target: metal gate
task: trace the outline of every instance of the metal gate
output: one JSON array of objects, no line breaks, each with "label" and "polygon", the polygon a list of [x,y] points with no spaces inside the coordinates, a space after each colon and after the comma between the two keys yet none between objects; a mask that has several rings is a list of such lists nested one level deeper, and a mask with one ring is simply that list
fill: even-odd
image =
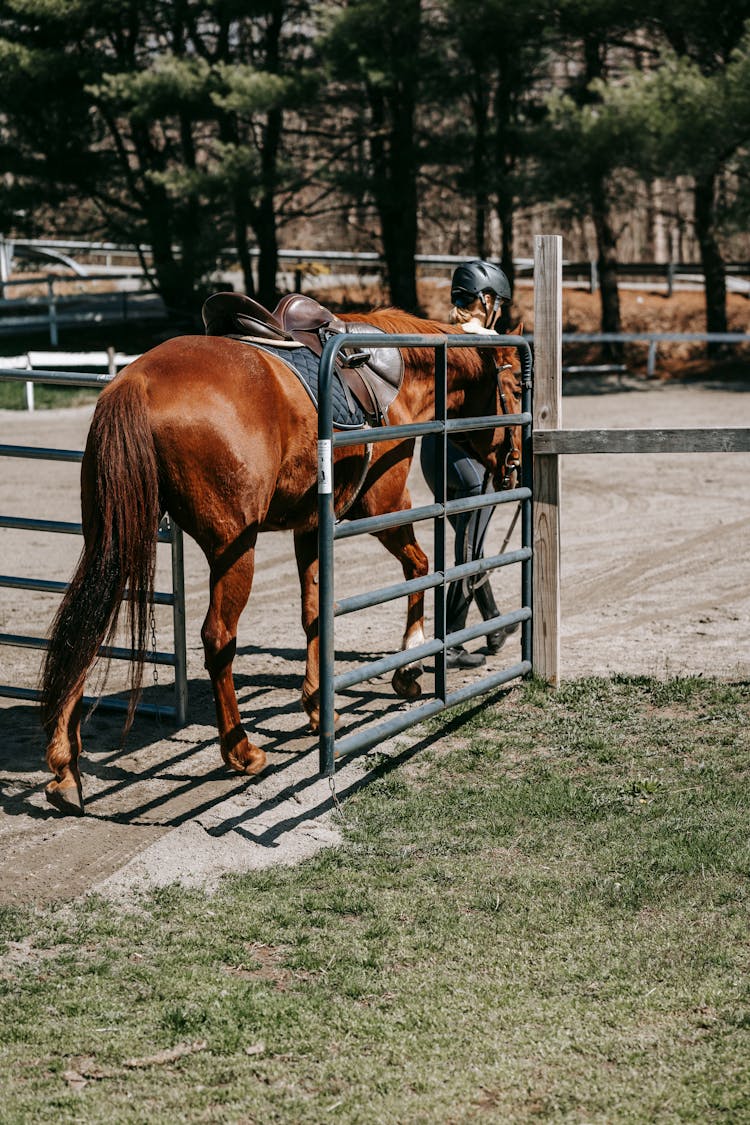
[{"label": "metal gate", "polygon": [[[174,652],[155,651],[148,656],[150,663],[174,667],[174,706],[164,707],[142,703],[138,707],[138,713],[172,719],[178,726],[185,725],[187,710],[187,681],[184,594],[184,572],[182,531],[166,517],[158,531],[158,542],[171,544],[172,591],[168,592],[155,591],[153,604],[173,606]],[[0,381],[35,382],[63,386],[99,388],[115,376],[51,371],[0,370]],[[82,535],[81,523],[0,515],[0,528],[34,530],[49,533]],[[0,445],[0,457],[9,457],[62,462],[81,462],[83,451],[8,445]],[[64,593],[68,583],[55,580],[35,579],[17,576],[0,575],[0,587],[59,593]],[[22,648],[47,649],[47,642],[44,637],[0,633],[0,645]],[[0,684],[0,696],[37,701],[41,695],[36,689]],[[131,660],[130,649],[113,646],[101,646],[99,654],[107,658]],[[110,697],[99,701],[99,708],[113,710],[127,710],[128,701]],[[87,704],[95,701],[87,696],[83,698]]]},{"label": "metal gate", "polygon": [[[356,333],[331,338],[322,355],[319,382],[318,482],[319,541],[320,771],[327,776],[335,774],[334,758],[368,748],[449,707],[488,692],[532,671],[532,592],[531,425],[532,363],[529,343],[518,335],[495,337],[460,335],[391,335]],[[335,358],[342,347],[354,344],[358,350],[369,347],[421,347],[435,349],[435,419],[429,422],[334,433],[331,392]],[[436,468],[437,491],[433,505],[337,524],[333,505],[333,448],[421,436],[432,433],[442,435]],[[435,533],[435,571],[421,578],[406,581],[334,602],[334,541],[432,519]],[[335,676],[334,618],[430,589],[436,590],[434,638],[419,646],[401,651]],[[449,347],[496,348],[500,346],[517,348],[522,365],[522,414],[448,420],[446,416],[448,353]],[[446,499],[446,439],[449,434],[503,425],[522,426],[522,487],[465,499]],[[336,741],[334,693],[432,655],[435,659],[435,698]],[[447,515],[515,501],[521,504],[522,549],[452,567],[446,567],[445,536]],[[445,593],[448,582],[516,563],[521,567],[521,608],[451,634],[446,634]],[[445,647],[457,645],[519,621],[522,625],[521,661],[451,692],[447,691]]]}]

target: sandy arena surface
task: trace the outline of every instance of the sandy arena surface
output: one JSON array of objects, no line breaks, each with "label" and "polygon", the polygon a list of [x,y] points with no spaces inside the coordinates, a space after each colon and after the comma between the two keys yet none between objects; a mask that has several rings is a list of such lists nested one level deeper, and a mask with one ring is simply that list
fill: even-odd
[{"label": "sandy arena surface", "polygon": [[[219,756],[210,689],[203,665],[199,630],[207,604],[207,571],[193,543],[185,544],[190,696],[189,724],[179,732],[140,718],[121,749],[118,718],[98,710],[84,726],[86,818],[63,818],[44,801],[43,737],[34,704],[0,699],[0,850],[0,903],[55,901],[93,890],[127,901],[139,887],[175,881],[211,888],[222,873],[297,861],[338,838],[328,782],[317,777],[317,748],[298,703],[303,661],[298,590],[291,535],[278,533],[261,538],[254,590],[240,627],[236,679],[241,712],[252,737],[269,751],[270,769],[256,781],[225,772]],[[563,675],[568,678],[590,673],[707,674],[742,680],[750,675],[748,551],[750,544],[750,455],[570,456],[563,462]],[[651,383],[626,377],[621,383],[572,385],[564,400],[564,424],[570,427],[750,426],[750,383]],[[0,511],[5,515],[78,520],[77,466],[3,459]],[[72,536],[1,530],[0,569],[3,574],[68,579],[81,544]],[[90,408],[36,413],[0,412],[0,442],[81,449],[90,419]],[[399,648],[404,608],[394,605],[337,621],[337,651],[341,666]],[[369,537],[337,546],[337,595],[399,580],[398,565]],[[57,604],[54,595],[0,588],[0,632],[43,635]],[[343,695],[340,708],[345,726],[362,722],[373,708],[402,707],[385,679]],[[34,687],[40,655],[34,649],[0,647],[1,682]],[[340,797],[366,782],[372,763],[364,757],[342,766],[336,782]],[[518,604],[518,573],[499,572],[492,577],[499,602],[509,609]],[[155,686],[147,669],[145,698],[169,701],[169,672],[161,671]],[[499,509],[492,521],[488,550],[501,544],[511,515]],[[487,663],[494,670],[519,659],[516,639]],[[158,611],[159,648],[171,645],[170,611]],[[400,752],[420,742],[419,732],[408,732],[384,749]],[[415,503],[428,499],[419,471],[412,471]],[[168,588],[167,547],[159,565],[160,589]]]}]

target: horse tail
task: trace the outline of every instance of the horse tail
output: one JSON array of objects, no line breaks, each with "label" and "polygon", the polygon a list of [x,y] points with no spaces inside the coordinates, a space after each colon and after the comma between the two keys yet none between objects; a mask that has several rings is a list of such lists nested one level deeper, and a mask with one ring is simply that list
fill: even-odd
[{"label": "horse tail", "polygon": [[96,658],[100,645],[113,641],[124,595],[128,589],[127,614],[131,651],[130,682],[131,695],[124,731],[131,726],[142,683],[156,560],[156,534],[161,513],[157,457],[149,419],[144,379],[125,375],[102,393],[95,411],[83,459],[81,491],[85,547],[53,623],[42,674],[41,693],[42,718],[49,737],[53,734],[64,708],[73,694],[82,689],[86,673]]}]

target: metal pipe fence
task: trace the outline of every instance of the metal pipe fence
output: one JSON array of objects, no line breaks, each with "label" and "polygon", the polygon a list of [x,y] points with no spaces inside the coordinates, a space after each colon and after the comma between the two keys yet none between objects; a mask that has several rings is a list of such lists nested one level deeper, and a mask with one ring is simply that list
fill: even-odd
[{"label": "metal pipe fence", "polygon": [[[157,534],[158,543],[170,543],[171,557],[172,591],[155,591],[152,604],[172,606],[174,651],[154,651],[147,654],[150,663],[174,668],[174,705],[165,707],[143,703],[138,706],[138,713],[173,719],[178,726],[185,725],[187,713],[187,669],[185,623],[183,542],[181,529],[166,517]],[[0,382],[29,381],[67,386],[99,388],[112,380],[112,375],[50,371],[0,370]],[[0,528],[15,530],[32,530],[55,534],[82,535],[82,526],[79,522],[0,515]],[[80,463],[83,457],[83,451],[11,445],[0,445],[0,457]],[[15,575],[0,575],[0,587],[15,590],[28,590],[63,594],[67,587],[67,583],[51,579],[33,579]],[[0,633],[0,645],[45,650],[49,644],[45,638],[37,636]],[[39,690],[8,684],[0,684],[0,696],[28,700],[39,700]],[[131,660],[131,649],[116,646],[101,646],[99,655],[108,659]],[[100,708],[119,711],[127,709],[128,701],[116,698],[99,700]],[[86,695],[83,700],[88,704],[95,701]]]},{"label": "metal pipe fence", "polygon": [[[151,247],[145,244],[140,247],[106,241],[46,238],[29,239],[0,236],[0,243],[8,263],[15,257],[27,257],[40,254],[58,255],[63,265],[66,258],[76,255],[105,261],[107,269],[116,259],[129,259],[140,265],[141,258],[151,259]],[[643,260],[630,262],[619,261],[616,266],[618,278],[657,278],[672,287],[679,277],[702,280],[701,262]],[[382,256],[375,251],[356,251],[304,248],[284,248],[279,251],[279,260],[294,262],[325,262],[382,263]],[[593,292],[599,288],[599,272],[597,259],[576,260],[564,259],[562,263],[563,276],[570,279],[581,279]],[[450,268],[466,260],[466,255],[438,254],[419,254],[414,256],[417,264],[439,265]],[[731,277],[750,277],[750,261],[729,261],[724,263],[725,273]],[[533,257],[514,258],[514,266],[517,271],[532,271]],[[236,256],[236,250],[229,245],[220,251],[220,257]],[[260,257],[258,247],[249,247],[250,258]]]},{"label": "metal pipe fence", "polygon": [[[656,372],[657,352],[660,344],[671,343],[696,343],[750,345],[750,334],[738,332],[717,333],[713,332],[645,332],[599,333],[564,333],[560,336],[563,344],[648,344],[647,369],[647,377],[654,378]],[[586,366],[580,366],[575,373],[580,373],[586,370]],[[605,365],[601,370],[613,370],[613,365]],[[626,369],[617,364],[618,371]],[[592,373],[596,370],[595,366],[590,369]],[[569,368],[562,371],[572,373]]]},{"label": "metal pipe fence", "polygon": [[[65,279],[51,277],[47,279],[47,293],[44,297],[29,299],[1,300],[0,335],[15,335],[46,328],[52,347],[59,345],[59,327],[82,326],[95,326],[121,323],[131,320],[162,320],[166,314],[166,309],[160,296],[152,292],[119,290],[115,292],[60,296],[55,291],[55,283]],[[45,311],[34,312],[37,305],[43,307]],[[18,315],[9,315],[16,309]]]},{"label": "metal pipe fence", "polygon": [[[366,749],[445,709],[490,691],[531,672],[532,619],[531,352],[528,342],[519,336],[397,335],[358,334],[339,335],[328,342],[322,356],[319,379],[318,478],[319,551],[320,771],[333,777],[335,757]],[[435,350],[435,421],[361,431],[334,432],[331,394],[335,359],[342,347],[353,344],[357,347],[423,347]],[[441,434],[437,452],[435,504],[337,524],[334,508],[333,449],[430,434]],[[335,602],[334,597],[334,541],[425,520],[434,521],[434,572],[422,578],[404,581]],[[435,591],[434,637],[422,644],[367,663],[337,676],[335,670],[334,622],[336,617],[430,589]],[[519,350],[522,366],[522,414],[459,419],[447,419],[448,348],[461,347],[483,348],[509,345]],[[448,500],[446,480],[446,443],[449,434],[505,425],[523,427],[522,487],[471,498]],[[435,657],[435,698],[335,741],[335,692],[431,656]],[[446,521],[449,515],[477,508],[519,502],[522,513],[522,549],[452,567],[446,565]],[[521,567],[521,608],[452,633],[447,632],[445,606],[446,586],[453,580],[515,564]],[[520,662],[449,692],[447,687],[446,648],[520,622],[522,628]]]}]

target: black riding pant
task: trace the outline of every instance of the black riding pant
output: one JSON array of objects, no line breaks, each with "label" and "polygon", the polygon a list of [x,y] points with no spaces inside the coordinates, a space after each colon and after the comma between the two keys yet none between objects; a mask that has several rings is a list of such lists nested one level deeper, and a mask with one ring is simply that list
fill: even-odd
[{"label": "black riding pant", "polygon": [[[446,600],[446,626],[449,633],[465,627],[471,601],[475,598],[482,617],[486,620],[499,614],[487,574],[453,582],[449,585]],[[483,494],[484,470],[481,464],[464,449],[448,439],[447,444],[446,471],[447,499],[466,498]],[[456,565],[482,558],[484,541],[492,513],[492,507],[486,507],[448,517],[455,532],[455,545],[454,556]],[[435,460],[438,448],[439,435],[429,434],[422,438],[420,457],[422,471],[431,490],[435,493]]]}]

